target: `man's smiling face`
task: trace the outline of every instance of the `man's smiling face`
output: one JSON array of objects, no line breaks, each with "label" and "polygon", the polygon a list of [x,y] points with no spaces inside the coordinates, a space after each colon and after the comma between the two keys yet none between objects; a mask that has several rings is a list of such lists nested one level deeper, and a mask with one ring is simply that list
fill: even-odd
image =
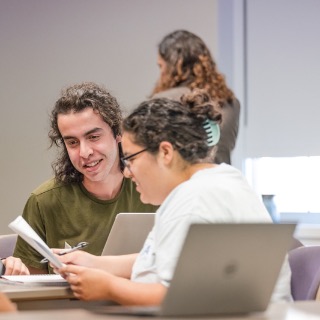
[{"label": "man's smiling face", "polygon": [[58,114],[58,127],[64,141],[70,160],[75,168],[84,175],[83,183],[90,182],[101,182],[106,179],[110,172],[115,169],[118,170],[119,163],[118,146],[118,142],[113,133],[109,125],[105,123],[99,113],[90,108],[87,108],[78,113]]}]

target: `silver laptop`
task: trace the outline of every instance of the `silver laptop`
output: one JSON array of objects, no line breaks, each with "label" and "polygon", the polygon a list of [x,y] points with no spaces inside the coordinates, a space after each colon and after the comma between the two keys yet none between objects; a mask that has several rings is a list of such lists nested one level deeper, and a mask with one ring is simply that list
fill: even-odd
[{"label": "silver laptop", "polygon": [[107,313],[170,316],[193,316],[243,314],[254,312],[264,311],[268,305],[287,251],[290,247],[295,226],[294,224],[193,224],[190,228],[180,255],[171,284],[161,306],[157,307],[138,307],[110,306],[100,307],[94,312]]},{"label": "silver laptop", "polygon": [[136,253],[140,252],[146,239],[154,224],[155,213],[119,213],[116,217],[110,232],[103,250],[101,255],[118,255]]}]

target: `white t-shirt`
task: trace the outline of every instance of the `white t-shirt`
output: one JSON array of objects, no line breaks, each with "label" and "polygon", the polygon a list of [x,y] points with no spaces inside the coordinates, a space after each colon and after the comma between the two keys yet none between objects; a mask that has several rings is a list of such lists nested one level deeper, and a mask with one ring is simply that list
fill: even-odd
[{"label": "white t-shirt", "polygon": [[[169,286],[183,244],[189,227],[193,223],[234,223],[257,222],[272,222],[271,218],[258,195],[254,192],[240,172],[231,166],[222,164],[217,167],[198,171],[188,180],[176,187],[165,200],[156,213],[155,224],[134,264],[131,279],[136,282],[155,283],[159,282],[164,285]],[[279,286],[281,292],[277,292],[275,300],[291,300],[290,287],[290,269],[285,265]]]}]

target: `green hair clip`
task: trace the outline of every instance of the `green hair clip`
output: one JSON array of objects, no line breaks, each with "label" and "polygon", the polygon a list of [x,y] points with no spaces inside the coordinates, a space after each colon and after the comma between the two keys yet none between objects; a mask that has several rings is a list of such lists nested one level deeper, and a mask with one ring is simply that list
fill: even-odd
[{"label": "green hair clip", "polygon": [[206,119],[203,124],[203,128],[204,128],[207,134],[207,143],[209,147],[211,147],[217,144],[220,138],[220,128],[218,124],[214,121],[209,119]]}]

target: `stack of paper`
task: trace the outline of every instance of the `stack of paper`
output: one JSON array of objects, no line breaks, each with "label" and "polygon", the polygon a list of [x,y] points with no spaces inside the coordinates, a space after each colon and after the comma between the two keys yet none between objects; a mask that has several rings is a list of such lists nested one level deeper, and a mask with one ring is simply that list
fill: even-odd
[{"label": "stack of paper", "polygon": [[55,286],[67,286],[69,285],[67,281],[62,277],[60,275],[50,274],[43,274],[39,275],[24,275],[2,276],[1,279],[3,279],[8,280],[8,281],[17,283],[34,285]]}]

